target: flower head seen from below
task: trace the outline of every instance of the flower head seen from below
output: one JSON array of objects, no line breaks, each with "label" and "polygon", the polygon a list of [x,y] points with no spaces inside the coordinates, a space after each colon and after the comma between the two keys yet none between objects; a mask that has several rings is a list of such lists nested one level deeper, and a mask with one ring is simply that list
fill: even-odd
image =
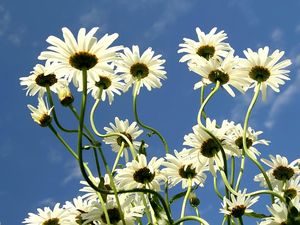
[{"label": "flower head seen from below", "polygon": [[279,62],[279,60],[284,56],[284,51],[275,50],[270,56],[269,53],[269,47],[262,48],[258,48],[258,52],[254,52],[249,48],[243,51],[247,59],[241,59],[239,66],[239,73],[244,76],[246,74],[247,74],[252,84],[250,87],[254,87],[261,83],[260,89],[262,93],[263,100],[267,99],[266,98],[267,90],[268,85],[274,92],[279,92],[279,86],[284,84],[286,80],[290,80],[288,73],[291,72],[285,68],[291,65],[291,60],[287,59],[283,60]]},{"label": "flower head seen from below", "polygon": [[208,60],[212,58],[220,59],[221,57],[225,57],[231,49],[232,49],[228,43],[222,42],[227,38],[227,34],[223,30],[217,33],[217,28],[215,27],[206,35],[198,26],[196,29],[198,40],[198,42],[188,38],[184,38],[184,43],[182,43],[178,46],[182,48],[178,50],[178,53],[187,53],[181,57],[180,62],[187,62],[198,63],[198,60],[202,58],[203,59]]},{"label": "flower head seen from below", "polygon": [[222,87],[233,97],[236,96],[230,86],[234,87],[243,93],[247,89],[249,85],[248,76],[242,76],[238,74],[236,68],[239,61],[237,56],[233,56],[233,51],[228,53],[224,59],[219,59],[213,58],[208,60],[201,58],[195,63],[192,62],[188,63],[189,69],[194,72],[198,74],[202,77],[202,80],[194,85],[194,89],[197,89],[208,84],[215,83],[219,82]]},{"label": "flower head seen from below", "polygon": [[48,107],[45,103],[43,99],[44,98],[38,98],[38,106],[36,109],[35,107],[31,105],[27,105],[31,112],[31,116],[35,122],[39,124],[41,127],[45,127],[49,125],[51,122],[52,121],[51,112],[53,108],[53,106],[50,110]]},{"label": "flower head seen from below", "polygon": [[216,174],[216,170],[215,166],[223,166],[222,157],[221,147],[223,148],[226,154],[231,155],[238,155],[240,152],[233,152],[234,149],[228,148],[227,144],[223,141],[225,133],[227,128],[223,127],[217,128],[215,119],[211,121],[208,117],[206,120],[206,129],[214,135],[216,139],[215,139],[202,128],[199,124],[192,127],[194,133],[190,133],[184,136],[184,141],[183,145],[191,147],[191,153],[197,158],[203,158],[209,161],[209,169],[211,173],[215,176]]},{"label": "flower head seen from below", "polygon": [[145,188],[152,189],[156,191],[160,191],[161,182],[165,180],[165,176],[161,172],[159,168],[164,160],[163,158],[158,159],[154,157],[147,163],[146,155],[140,154],[137,157],[137,159],[127,163],[125,169],[117,169],[117,174],[115,178],[118,184],[119,188],[125,189],[138,188]]},{"label": "flower head seen from below", "polygon": [[66,107],[71,105],[74,101],[74,98],[69,87],[67,86],[69,85],[59,85],[57,88],[57,93],[59,100],[62,105]]},{"label": "flower head seen from below", "polygon": [[39,59],[42,60],[55,61],[60,64],[59,71],[66,74],[66,78],[70,81],[73,80],[73,82],[76,87],[80,87],[82,80],[82,70],[88,70],[88,80],[90,76],[96,76],[99,70],[106,70],[110,71],[108,64],[116,59],[116,52],[122,49],[122,46],[109,47],[117,39],[118,35],[117,33],[110,35],[106,34],[99,40],[94,36],[98,28],[94,26],[87,34],[85,28],[80,29],[77,36],[77,40],[68,28],[64,27],[62,29],[64,40],[62,40],[54,36],[48,36],[47,42],[52,45],[45,51],[41,52]]},{"label": "flower head seen from below", "polygon": [[95,77],[91,77],[89,80],[88,85],[88,92],[91,92],[91,94],[94,98],[95,99],[100,99],[105,102],[107,96],[110,105],[114,99],[114,94],[121,95],[121,94],[124,90],[124,85],[122,77],[113,73],[112,73],[104,71],[103,72],[98,74],[100,75],[95,79]]},{"label": "flower head seen from below", "polygon": [[[271,160],[263,159],[261,159],[261,161],[271,168],[270,169],[266,171],[269,176],[272,186],[275,187],[281,186],[282,182],[286,182],[294,178],[300,174],[299,161],[299,159],[292,161],[294,162],[288,163],[288,162],[287,158],[283,156],[277,155],[275,156],[271,155],[269,156]],[[266,183],[264,178],[262,174],[261,173],[257,175],[256,175],[254,179],[256,181],[261,182],[261,186],[266,187]]]},{"label": "flower head seen from below", "polygon": [[138,86],[137,94],[139,93],[139,89],[144,86],[150,91],[153,88],[159,88],[162,86],[161,81],[162,79],[166,79],[166,72],[163,65],[165,63],[165,59],[161,59],[161,55],[154,56],[154,52],[150,47],[144,52],[140,56],[140,51],[138,46],[132,45],[132,50],[128,48],[124,48],[124,53],[119,54],[120,58],[115,63],[117,67],[116,72],[121,74],[126,84],[125,90],[128,90],[134,83],[134,89],[139,82],[139,87]]},{"label": "flower head seen from below", "polygon": [[222,204],[223,208],[219,210],[221,211],[220,212],[225,214],[230,215],[236,218],[242,217],[245,213],[249,213],[253,212],[253,210],[248,208],[258,201],[259,197],[259,196],[254,197],[246,196],[246,188],[243,192],[239,191],[238,190],[238,194],[236,196],[232,194],[231,195],[231,200],[227,199],[224,195]]},{"label": "flower head seen from below", "polygon": [[[243,128],[241,124],[236,124],[232,123],[226,132],[225,141],[230,146],[231,146],[238,151],[242,152],[243,148]],[[265,145],[269,145],[270,142],[264,139],[258,139],[258,136],[264,132],[260,131],[256,131],[250,127],[248,127],[246,134],[246,144],[250,155],[254,158],[255,158],[261,154],[254,145],[262,144]]]},{"label": "flower head seen from below", "polygon": [[52,91],[56,93],[57,91],[57,87],[63,85],[64,85],[68,82],[62,77],[64,76],[60,73],[56,73],[56,69],[59,65],[56,63],[50,63],[50,61],[46,61],[45,65],[39,64],[36,65],[31,72],[31,75],[30,75],[26,77],[21,77],[20,80],[20,85],[25,86],[27,91],[26,94],[27,95],[33,96],[38,93],[39,97],[43,97],[43,96],[47,90],[47,86]]},{"label": "flower head seen from below", "polygon": [[174,151],[174,155],[168,154],[166,156],[166,161],[162,163],[166,168],[162,169],[162,173],[168,178],[169,187],[173,187],[180,182],[182,182],[182,190],[188,186],[188,179],[191,179],[191,186],[197,185],[203,187],[206,179],[206,175],[204,172],[208,170],[207,164],[207,160],[202,158],[198,159],[191,155],[189,150],[185,149],[180,152]]},{"label": "flower head seen from below", "polygon": [[[129,123],[128,119],[124,120],[121,120],[117,117],[115,117],[115,124],[111,123],[110,122],[110,127],[104,127],[104,131],[105,130],[107,135],[109,134],[116,133],[120,133],[126,136],[128,140],[132,143],[132,144],[136,151],[140,148],[141,142],[136,140],[143,132],[143,130],[140,130],[136,122],[134,122],[130,124]],[[127,159],[128,157],[127,149],[130,147],[125,138],[121,137],[123,136],[113,135],[115,136],[109,136],[104,138],[103,141],[107,144],[111,145],[113,151],[118,152],[119,152],[120,149],[122,145],[123,142],[124,146],[124,150],[125,156]],[[144,146],[147,147],[147,145]]]},{"label": "flower head seen from below", "polygon": [[25,219],[22,223],[29,225],[59,225],[66,224],[70,221],[71,217],[69,213],[58,205],[60,205],[58,202],[54,207],[52,211],[49,207],[45,207],[44,209],[37,208],[38,214],[28,213],[29,217]]}]

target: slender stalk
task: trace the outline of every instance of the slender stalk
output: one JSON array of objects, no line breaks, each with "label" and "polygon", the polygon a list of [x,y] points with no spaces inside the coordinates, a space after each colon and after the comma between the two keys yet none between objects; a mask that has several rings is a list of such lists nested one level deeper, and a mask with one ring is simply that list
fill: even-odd
[{"label": "slender stalk", "polygon": [[138,82],[135,86],[133,93],[133,110],[136,122],[142,127],[146,129],[151,131],[152,132],[157,135],[162,142],[164,146],[166,154],[169,150],[168,145],[166,141],[162,135],[155,129],[147,125],[143,124],[140,120],[138,116],[137,109],[137,95],[140,85],[140,81],[138,81]]},{"label": "slender stalk", "polygon": [[182,223],[182,222],[191,220],[199,222],[199,224],[208,225],[209,225],[209,223],[203,219],[196,216],[186,216],[184,217],[179,219],[175,221],[174,221],[173,225],[176,225]]},{"label": "slender stalk", "polygon": [[238,218],[239,224],[240,225],[244,225],[243,221],[242,216]]},{"label": "slender stalk", "polygon": [[[181,218],[183,218],[185,214],[185,210],[187,201],[189,196],[191,192],[192,186],[192,182],[191,178],[188,178],[187,184],[188,183],[187,191],[184,198],[182,205],[181,212]],[[183,223],[181,224],[183,225]]]},{"label": "slender stalk", "polygon": [[202,124],[201,119],[202,112],[203,112],[206,105],[213,95],[217,92],[220,87],[220,83],[221,82],[217,81],[215,86],[214,89],[213,89],[202,103],[199,110],[197,118],[198,125],[199,124],[201,125]]},{"label": "slender stalk", "polygon": [[274,196],[280,199],[281,202],[285,202],[285,198],[284,197],[280,195],[280,193],[274,191],[268,190],[258,190],[260,191],[256,191],[249,193],[247,193],[246,196],[255,196],[263,194],[267,194],[273,196],[274,198]]},{"label": "slender stalk", "polygon": [[217,184],[217,176],[214,176],[214,190],[217,195],[220,199],[223,199],[223,196],[219,191]]},{"label": "slender stalk", "polygon": [[[205,97],[205,86],[204,85],[201,87],[200,100],[201,106],[203,104]],[[205,121],[207,117],[205,111],[203,110],[201,114],[201,116],[202,116]]]},{"label": "slender stalk", "polygon": [[233,188],[234,183],[235,173],[235,158],[233,155],[231,158],[231,168],[230,183]]},{"label": "slender stalk", "polygon": [[95,159],[97,172],[98,172],[98,176],[99,178],[102,177],[101,168],[100,170],[100,165],[97,152],[95,148],[93,148],[94,155]]},{"label": "slender stalk", "polygon": [[121,136],[126,142],[129,146],[133,159],[134,158],[136,157],[136,152],[132,143],[128,138],[127,136],[121,133],[115,133],[101,134],[97,129],[94,120],[94,115],[97,108],[100,102],[100,99],[97,99],[94,104],[91,110],[90,115],[90,122],[93,132],[98,136],[102,138],[113,136]]},{"label": "slender stalk", "polygon": [[114,172],[118,164],[120,158],[123,152],[125,143],[123,142],[122,141],[121,146],[117,154],[117,156],[114,163],[112,170],[112,172]]}]

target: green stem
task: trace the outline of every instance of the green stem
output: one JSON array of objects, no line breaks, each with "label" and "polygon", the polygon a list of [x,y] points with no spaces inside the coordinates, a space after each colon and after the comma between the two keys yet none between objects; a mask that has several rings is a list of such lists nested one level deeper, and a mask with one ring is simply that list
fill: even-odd
[{"label": "green stem", "polygon": [[118,164],[120,158],[123,152],[125,144],[123,141],[121,144],[121,146],[117,154],[117,156],[114,163],[112,170],[112,172],[114,172]]},{"label": "green stem", "polygon": [[[204,99],[205,93],[205,87],[204,84],[201,88],[200,100],[201,106],[203,104],[205,97]],[[207,117],[205,111],[203,110],[201,114],[201,116],[202,116],[205,121]]]},{"label": "green stem", "polygon": [[285,202],[285,198],[278,193],[270,190],[258,190],[260,191],[256,191],[249,193],[247,193],[246,196],[254,196],[264,194],[266,194],[270,195],[274,197],[274,196],[278,198],[283,202]]},{"label": "green stem", "polygon": [[56,124],[59,129],[65,132],[72,133],[77,133],[77,130],[72,130],[64,128],[59,122],[57,117],[56,112],[54,105],[53,99],[51,93],[50,87],[48,86],[46,86],[47,95],[48,99],[49,102],[51,107],[53,107],[53,108],[52,112],[54,120]]},{"label": "green stem", "polygon": [[231,158],[231,174],[230,179],[231,177],[230,182],[230,183],[233,188],[234,183],[235,173],[235,158],[233,155]]},{"label": "green stem", "polygon": [[181,212],[181,218],[183,218],[185,214],[185,210],[187,201],[191,192],[192,186],[192,182],[191,178],[188,178],[187,185],[188,183],[187,191],[184,198],[182,205]]},{"label": "green stem", "polygon": [[239,224],[240,225],[244,225],[243,221],[242,216],[238,218]]},{"label": "green stem", "polygon": [[217,181],[217,176],[214,176],[214,190],[217,195],[220,199],[223,199],[223,195],[220,193],[217,184],[218,186]]},{"label": "green stem", "polygon": [[215,86],[214,89],[213,89],[202,103],[199,110],[198,114],[197,119],[198,124],[202,124],[201,119],[202,112],[203,112],[206,105],[213,95],[217,92],[220,87],[220,83],[221,82],[217,81]]},{"label": "green stem", "polygon": [[[259,169],[262,173],[266,181],[269,190],[273,190],[270,180],[269,180],[268,176],[260,163],[250,154],[249,154],[246,141],[246,137],[247,133],[249,120],[251,113],[259,95],[261,84],[260,82],[255,88],[255,90],[254,95],[250,104],[247,111],[244,122],[243,139],[243,149],[245,153]],[[272,194],[271,199],[273,204],[274,202],[274,198]],[[243,172],[241,172],[241,175],[239,176],[242,176]],[[238,184],[237,182],[237,188],[238,186],[239,182]],[[243,171],[242,169],[240,170]]]},{"label": "green stem", "polygon": [[140,85],[140,81],[138,81],[138,82],[135,86],[133,93],[133,108],[135,119],[138,124],[145,129],[149,130],[158,136],[159,138],[162,142],[164,146],[166,154],[169,150],[168,145],[166,141],[162,135],[155,129],[147,125],[143,124],[140,120],[138,116],[137,109],[137,93],[139,89]]},{"label": "green stem", "polygon": [[129,146],[133,159],[134,158],[136,157],[136,152],[132,143],[128,138],[127,136],[121,133],[115,133],[101,134],[97,129],[94,120],[94,115],[97,108],[100,102],[100,99],[97,99],[94,104],[91,110],[90,115],[90,122],[92,129],[96,135],[102,138],[114,136],[121,136],[126,142]]},{"label": "green stem", "polygon": [[102,177],[101,168],[100,170],[100,165],[97,152],[95,148],[93,148],[94,155],[96,164],[97,172],[98,172],[98,176],[99,178]]},{"label": "green stem", "polygon": [[199,222],[199,224],[208,225],[209,225],[209,223],[203,219],[196,216],[186,216],[184,217],[179,219],[175,221],[174,221],[173,225],[176,225],[182,223],[182,222],[191,220]]}]

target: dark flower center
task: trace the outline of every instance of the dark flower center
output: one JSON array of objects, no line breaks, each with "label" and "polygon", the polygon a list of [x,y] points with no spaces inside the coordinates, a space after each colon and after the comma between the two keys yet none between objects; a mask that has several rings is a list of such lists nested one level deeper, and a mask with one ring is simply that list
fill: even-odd
[{"label": "dark flower center", "polygon": [[284,197],[287,197],[291,199],[295,198],[297,195],[297,190],[292,188],[288,189],[287,188],[284,192]]},{"label": "dark flower center", "polygon": [[219,81],[221,85],[226,84],[229,80],[229,76],[228,74],[223,72],[219,70],[214,70],[209,73],[208,78],[211,82],[216,83],[218,81]]},{"label": "dark flower center", "polygon": [[[119,146],[123,145],[121,144],[124,143],[124,147],[126,148],[130,146],[129,145],[125,139],[121,136],[120,136],[117,138],[117,142]],[[120,132],[127,137],[132,144],[132,139],[131,135],[125,132]]]},{"label": "dark flower center", "polygon": [[79,70],[83,70],[84,69],[88,70],[92,68],[98,63],[98,59],[96,56],[96,55],[86,52],[77,52],[69,58],[69,62],[71,66]]},{"label": "dark flower center", "polygon": [[145,184],[149,183],[154,179],[155,175],[155,173],[151,173],[150,169],[146,167],[145,167],[143,168],[142,168],[136,171],[135,172],[133,175],[134,180],[139,183]]},{"label": "dark flower center", "polygon": [[234,206],[236,207],[232,208],[231,213],[232,216],[236,218],[238,218],[242,216],[245,212],[246,207],[243,205],[237,205],[239,206]]},{"label": "dark flower center", "polygon": [[[75,217],[75,220],[77,224],[81,225],[87,220],[82,219],[81,213],[82,214],[83,213],[87,213],[85,211],[78,209],[76,210],[80,212],[80,214]],[[86,223],[86,225],[91,225],[95,224],[92,222],[90,223]]]},{"label": "dark flower center", "polygon": [[217,142],[213,139],[211,138],[202,143],[200,151],[201,151],[202,155],[208,158],[212,158],[213,157],[218,153],[220,149]]},{"label": "dark flower center", "polygon": [[270,72],[267,68],[260,66],[255,66],[250,70],[249,74],[250,78],[259,82],[262,82],[267,81],[271,74]]},{"label": "dark flower center", "polygon": [[95,86],[100,87],[98,88],[103,88],[104,90],[110,87],[112,83],[110,79],[109,78],[104,76],[100,76],[100,81],[96,82],[95,81]]},{"label": "dark flower center", "polygon": [[213,57],[215,52],[215,48],[213,46],[205,45],[203,46],[202,46],[198,48],[196,53],[200,56],[206,58],[204,59],[208,60],[212,57]]},{"label": "dark flower center", "polygon": [[[237,145],[239,149],[243,149],[243,137],[240,137],[235,140],[235,144]],[[252,139],[248,138],[246,138],[246,144],[247,148],[250,148],[251,147],[253,143]]]},{"label": "dark flower center", "polygon": [[42,225],[60,225],[59,220],[58,218],[50,218],[52,219],[48,219],[48,220],[43,222]]},{"label": "dark flower center", "polygon": [[130,74],[131,73],[133,77],[140,79],[142,79],[148,76],[149,72],[149,68],[143,63],[135,63],[135,64],[131,66],[130,70]]},{"label": "dark flower center", "polygon": [[277,180],[281,180],[285,181],[290,179],[294,174],[294,170],[292,168],[284,166],[279,166],[274,169],[272,174]]},{"label": "dark flower center", "polygon": [[[119,210],[116,208],[111,208],[113,209],[108,209],[107,211],[109,219],[111,224],[114,225],[118,223],[121,219],[121,216]],[[107,221],[105,217],[105,216],[104,212],[101,216],[101,220],[106,224],[107,224]]]},{"label": "dark flower center", "polygon": [[36,84],[42,87],[46,87],[49,86],[49,87],[55,84],[56,82],[57,84],[57,79],[55,75],[56,74],[43,75],[45,74],[39,74],[35,79]]},{"label": "dark flower center", "polygon": [[42,127],[46,127],[51,123],[52,119],[50,115],[44,114],[43,115],[39,120],[39,125]]},{"label": "dark flower center", "polygon": [[195,168],[192,168],[192,164],[188,165],[187,167],[183,166],[179,169],[179,175],[183,178],[187,179],[189,178],[193,178],[197,175],[196,174]]},{"label": "dark flower center", "polygon": [[74,102],[74,97],[71,95],[67,96],[66,96],[60,100],[60,103],[64,106],[68,106]]}]

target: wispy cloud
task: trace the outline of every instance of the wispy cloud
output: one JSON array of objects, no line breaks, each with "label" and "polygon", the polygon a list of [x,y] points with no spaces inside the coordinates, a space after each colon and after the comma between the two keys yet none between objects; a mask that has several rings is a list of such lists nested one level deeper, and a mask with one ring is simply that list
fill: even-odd
[{"label": "wispy cloud", "polygon": [[56,203],[54,199],[50,197],[43,199],[37,204],[41,207],[54,207]]},{"label": "wispy cloud", "polygon": [[270,110],[269,115],[265,123],[265,126],[268,128],[272,128],[274,125],[276,121],[276,120],[284,108],[285,105],[288,105],[295,95],[299,93],[300,92],[299,88],[300,84],[300,70],[298,70],[297,73],[297,75],[293,83],[289,85],[290,86],[278,96],[272,105]]},{"label": "wispy cloud", "polygon": [[68,174],[64,179],[62,183],[62,185],[66,185],[68,183],[73,180],[77,180],[81,178],[82,176],[81,172],[78,165],[77,161],[73,161],[75,160],[72,161],[67,164],[66,165],[66,169]]},{"label": "wispy cloud", "polygon": [[242,12],[246,20],[248,21],[249,25],[255,25],[259,24],[260,21],[258,16],[255,12],[251,4],[250,3],[254,1],[248,0],[228,0],[229,6],[236,7]]},{"label": "wispy cloud", "polygon": [[271,33],[271,37],[272,41],[276,43],[277,42],[281,42],[283,40],[283,36],[284,34],[282,30],[283,29],[277,28],[275,28]]},{"label": "wispy cloud", "polygon": [[61,152],[54,148],[49,148],[47,152],[48,154],[48,158],[50,162],[54,163],[58,163],[62,161],[62,157],[63,159]]},{"label": "wispy cloud", "polygon": [[3,7],[5,6],[0,5],[0,36],[4,35],[8,28],[11,21],[11,16],[9,12]]},{"label": "wispy cloud", "polygon": [[167,1],[161,1],[160,6],[164,8],[162,13],[160,17],[153,23],[149,30],[145,33],[145,37],[150,38],[148,37],[155,38],[161,34],[170,24],[175,23],[177,19],[179,19],[181,15],[187,12],[192,8],[196,1],[192,1],[192,0],[188,1],[176,0],[171,0]]},{"label": "wispy cloud", "polygon": [[105,26],[106,16],[105,12],[94,7],[92,7],[92,8],[82,14],[79,18],[79,22],[81,26],[86,27],[99,26],[99,24],[101,24],[102,28],[100,29],[105,30],[106,24]]}]

